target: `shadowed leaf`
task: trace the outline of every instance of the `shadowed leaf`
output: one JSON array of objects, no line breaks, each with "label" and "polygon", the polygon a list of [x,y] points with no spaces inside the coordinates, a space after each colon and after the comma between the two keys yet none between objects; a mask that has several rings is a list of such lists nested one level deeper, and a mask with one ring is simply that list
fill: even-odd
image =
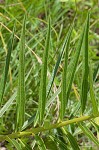
[{"label": "shadowed leaf", "polygon": [[89,14],[88,14],[85,26],[85,30],[83,44],[83,65],[82,63],[83,71],[82,83],[81,88],[82,88],[81,91],[81,102],[82,114],[84,112],[87,100],[88,86],[88,75],[89,71],[87,70],[89,70],[88,65],[88,39],[89,25]]}]

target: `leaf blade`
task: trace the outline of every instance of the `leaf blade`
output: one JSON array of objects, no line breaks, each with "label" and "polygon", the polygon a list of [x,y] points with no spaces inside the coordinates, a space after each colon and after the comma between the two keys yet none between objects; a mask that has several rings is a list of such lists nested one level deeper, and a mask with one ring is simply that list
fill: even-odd
[{"label": "leaf blade", "polygon": [[39,118],[41,124],[42,121],[44,116],[46,101],[46,87],[47,73],[47,65],[48,53],[50,45],[50,38],[51,30],[50,19],[49,17],[49,22],[47,36],[46,38],[45,49],[43,56],[43,62],[41,72],[40,88],[39,101]]},{"label": "leaf blade", "polygon": [[36,135],[35,138],[38,144],[38,148],[41,150],[46,150],[46,147],[43,140],[40,136]]},{"label": "leaf blade", "polygon": [[80,150],[80,149],[76,140],[73,135],[69,132],[67,132],[67,137],[69,141],[71,144],[71,145],[74,150]]},{"label": "leaf blade", "polygon": [[67,85],[67,89],[66,93],[67,91],[66,100],[66,106],[68,103],[68,101],[71,89],[74,77],[77,65],[78,61],[82,46],[84,35],[85,28],[83,26],[83,30],[81,35],[80,36],[76,50],[76,51],[72,58],[71,59],[69,66],[68,64],[67,73],[67,79],[66,80],[68,81]]},{"label": "leaf blade", "polygon": [[5,89],[5,85],[6,85],[7,78],[9,67],[11,55],[11,52],[13,49],[14,37],[15,27],[14,25],[13,31],[11,37],[10,41],[9,39],[8,48],[8,52],[7,53],[5,67],[3,73],[2,78],[0,82],[0,86],[1,84],[0,89],[0,104],[2,101]]},{"label": "leaf blade", "polygon": [[88,71],[89,73],[88,69],[89,71],[88,64],[88,39],[89,25],[89,17],[90,19],[89,13],[88,13],[85,26],[85,30],[83,44],[84,51],[83,54],[83,75],[82,79],[81,92],[81,102],[82,114],[84,112],[87,100],[88,86]]},{"label": "leaf blade", "polygon": [[73,28],[73,25],[71,25],[69,30],[66,36],[65,43],[64,44],[63,51],[65,51],[65,55],[64,58],[65,56],[64,65],[62,77],[62,81],[61,92],[61,100],[60,115],[60,119],[63,119],[65,112],[66,102],[65,98],[66,100],[66,90],[67,82],[66,78],[67,74],[68,58],[68,54],[70,42],[70,40]]},{"label": "leaf blade", "polygon": [[23,124],[25,119],[25,26],[26,16],[24,16],[23,23],[22,31],[21,35],[20,46],[19,61],[19,69],[18,82],[18,86],[17,99],[17,103],[16,101],[17,107],[17,115],[16,126],[16,130],[21,130]]},{"label": "leaf blade", "polygon": [[98,112],[98,107],[95,97],[93,85],[93,76],[92,67],[90,63],[89,72],[89,76],[90,90],[90,96],[92,103],[93,110],[93,114],[97,114]]},{"label": "leaf blade", "polygon": [[82,125],[81,123],[79,124],[78,125],[84,133],[86,135],[98,146],[99,146],[99,141],[98,140],[93,134],[88,127],[87,128],[84,124]]}]

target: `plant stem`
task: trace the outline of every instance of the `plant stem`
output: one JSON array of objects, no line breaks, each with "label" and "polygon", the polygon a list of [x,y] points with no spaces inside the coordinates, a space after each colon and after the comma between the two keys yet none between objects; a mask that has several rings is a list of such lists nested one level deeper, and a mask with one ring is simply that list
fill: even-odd
[{"label": "plant stem", "polygon": [[25,136],[31,136],[29,135],[35,136],[36,133],[37,135],[37,133],[49,130],[56,128],[62,127],[70,124],[77,123],[88,120],[98,117],[99,117],[99,111],[98,114],[89,116],[82,116],[78,118],[76,118],[69,120],[64,121],[54,124],[50,125],[47,127],[38,127],[33,129],[29,129],[25,131],[19,132],[14,133],[6,135],[0,135],[0,141],[3,141],[8,139],[8,137],[12,139],[13,139]]}]

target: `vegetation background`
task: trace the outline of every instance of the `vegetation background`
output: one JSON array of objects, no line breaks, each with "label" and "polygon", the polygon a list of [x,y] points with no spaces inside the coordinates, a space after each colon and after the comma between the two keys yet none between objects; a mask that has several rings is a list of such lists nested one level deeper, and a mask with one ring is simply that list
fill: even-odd
[{"label": "vegetation background", "polygon": [[99,73],[99,1],[97,0],[42,0],[36,1],[38,0],[1,0],[0,3],[0,142],[0,149],[4,148],[8,150],[18,149],[19,150],[33,150],[31,149],[50,150],[76,150],[80,149],[85,150],[99,150]]}]

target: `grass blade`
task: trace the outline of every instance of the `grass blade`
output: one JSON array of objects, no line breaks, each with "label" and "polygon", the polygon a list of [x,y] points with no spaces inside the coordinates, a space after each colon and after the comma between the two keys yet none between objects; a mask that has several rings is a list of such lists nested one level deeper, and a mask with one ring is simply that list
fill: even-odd
[{"label": "grass blade", "polygon": [[61,97],[61,102],[60,115],[60,119],[63,119],[65,113],[66,103],[66,90],[67,82],[66,78],[67,72],[68,58],[68,54],[70,42],[70,38],[72,33],[73,26],[72,24],[67,34],[64,45],[63,50],[64,52],[65,50],[65,56],[63,57],[65,57],[63,70],[62,81]]},{"label": "grass blade", "polygon": [[90,95],[92,103],[93,110],[93,114],[97,114],[98,112],[98,107],[96,106],[98,106],[96,102],[94,91],[93,84],[93,76],[92,67],[90,63],[89,71],[89,75],[90,89]]},{"label": "grass blade", "polygon": [[99,66],[99,64],[95,64],[95,67],[93,75],[93,80],[95,81],[98,74]]},{"label": "grass blade", "polygon": [[63,136],[65,140],[65,137],[68,138],[69,142],[70,142],[71,146],[74,150],[80,150],[76,140],[72,135],[71,133],[67,131],[64,127],[61,127],[60,129],[60,133],[61,133],[65,136]]},{"label": "grass blade", "polygon": [[36,126],[39,120],[39,110],[37,110],[34,121],[34,128]]},{"label": "grass blade", "polygon": [[52,141],[55,142],[56,146],[58,142],[59,144],[59,146],[57,146],[63,150],[68,150],[67,147],[66,142],[65,144],[62,140],[55,136],[51,135],[49,136]]},{"label": "grass blade", "polygon": [[13,145],[16,149],[17,150],[22,150],[21,147],[21,146],[15,139],[11,139],[8,137],[7,136],[7,141]]},{"label": "grass blade", "polygon": [[45,108],[46,102],[46,85],[47,71],[47,67],[48,53],[50,46],[50,35],[51,29],[50,24],[50,20],[49,18],[49,23],[47,36],[45,45],[45,49],[43,57],[43,61],[41,73],[40,87],[40,91],[39,104],[39,109],[40,117],[39,115],[40,119],[40,122],[42,122],[44,115]]},{"label": "grass blade", "polygon": [[24,130],[30,125],[34,122],[35,115],[31,116],[28,120],[25,121],[22,127],[22,130]]},{"label": "grass blade", "polygon": [[[8,110],[11,105],[13,105],[13,101],[14,101],[17,95],[17,91],[16,90],[13,94],[7,101],[0,110],[0,117],[2,117],[7,110]],[[31,69],[28,73],[25,79],[25,83],[26,82],[32,69],[31,67]]]},{"label": "grass blade", "polygon": [[0,110],[0,116],[1,118],[4,114],[12,104],[16,97],[17,93],[15,92],[11,97]]},{"label": "grass blade", "polygon": [[66,80],[68,81],[67,86],[67,91],[66,100],[66,104],[67,106],[69,96],[70,94],[71,89],[74,77],[77,65],[80,53],[83,41],[84,36],[84,32],[85,30],[83,27],[83,31],[78,42],[77,48],[75,53],[71,59],[71,61],[67,69],[67,79]]},{"label": "grass blade", "polygon": [[55,77],[60,64],[62,58],[65,50],[66,45],[68,38],[68,37],[70,33],[69,32],[71,32],[71,31],[73,27],[72,24],[71,26],[67,34],[66,35],[66,36],[62,44],[61,53],[59,55],[56,63],[52,73],[51,78],[48,84],[47,91],[47,97],[48,97],[52,87],[54,80]]},{"label": "grass blade", "polygon": [[79,126],[85,135],[87,135],[89,138],[90,139],[99,147],[99,142],[97,138],[96,138],[88,127],[85,127],[87,126],[83,124],[79,124]]},{"label": "grass blade", "polygon": [[21,33],[20,47],[19,62],[19,68],[18,83],[19,81],[18,86],[17,101],[17,114],[16,129],[19,130],[20,130],[24,122],[25,118],[25,78],[24,80],[25,76],[25,69],[24,71],[25,65],[25,26],[26,16],[25,16],[23,21],[22,34]]},{"label": "grass blade", "polygon": [[76,140],[70,132],[67,132],[67,137],[70,143],[72,148],[74,149],[72,150],[80,150],[79,146],[78,145]]},{"label": "grass blade", "polygon": [[83,55],[83,65],[82,63],[83,67],[83,72],[82,83],[81,87],[82,85],[81,89],[82,87],[81,92],[81,102],[82,114],[84,112],[87,100],[88,86],[88,68],[89,70],[88,65],[88,39],[89,25],[89,12],[88,14],[85,26],[85,30],[83,44],[83,50],[84,48]]},{"label": "grass blade", "polygon": [[14,35],[15,28],[14,26],[13,31],[11,37],[8,43],[8,52],[7,53],[5,66],[2,77],[0,83],[0,104],[1,104],[3,97],[6,83],[7,79],[7,78],[9,67],[11,55],[11,52],[13,49]]},{"label": "grass blade", "polygon": [[21,150],[31,150],[31,148],[29,144],[27,142],[22,139],[18,139],[18,141],[19,141],[21,146]]},{"label": "grass blade", "polygon": [[41,137],[36,135],[35,138],[38,144],[38,148],[41,150],[46,150],[46,147],[42,138]]}]

